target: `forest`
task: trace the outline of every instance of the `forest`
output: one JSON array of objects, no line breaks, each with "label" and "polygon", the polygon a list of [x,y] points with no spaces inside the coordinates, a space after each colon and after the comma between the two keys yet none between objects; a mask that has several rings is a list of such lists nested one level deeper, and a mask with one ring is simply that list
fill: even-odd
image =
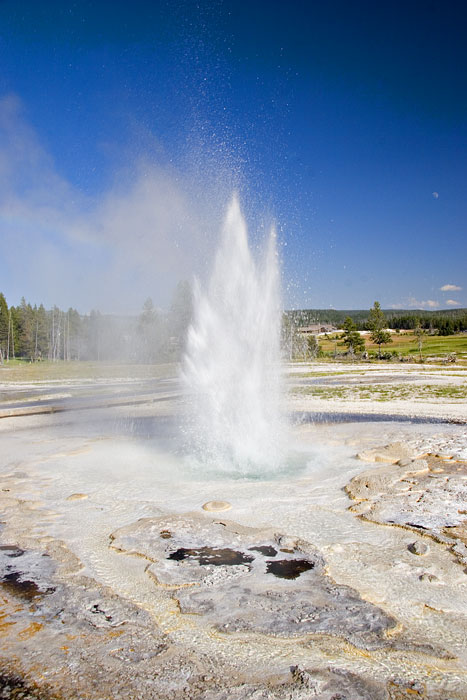
[{"label": "forest", "polygon": [[[397,330],[412,330],[419,326],[428,331],[435,332],[439,335],[449,335],[461,332],[467,331],[467,308],[434,311],[414,310],[398,310],[390,309],[383,310],[387,320],[387,327]],[[369,329],[368,321],[369,317],[369,310],[306,309],[308,310],[291,310],[286,312],[287,318],[297,327],[308,326],[317,323],[331,324],[340,329],[346,318],[350,317],[360,331]]]},{"label": "forest", "polygon": [[[150,297],[146,300],[139,315],[112,315],[93,310],[88,314],[81,314],[75,309],[64,310],[55,305],[48,310],[42,304],[33,306],[23,298],[18,306],[8,306],[5,296],[0,292],[0,364],[15,359],[60,361],[84,360],[147,363],[175,361],[180,359],[187,329],[192,317],[192,289],[188,282],[183,281],[177,285],[169,309],[165,311],[156,308]],[[467,331],[467,308],[438,311],[385,310],[388,328],[412,330],[419,327],[437,335],[449,335]],[[341,328],[346,318],[350,317],[359,331],[369,329],[369,310],[335,310],[309,309],[283,312],[283,346],[290,344],[287,340],[302,327],[317,323],[327,323]]]},{"label": "forest", "polygon": [[47,310],[42,304],[33,306],[23,298],[18,306],[8,306],[4,293],[0,293],[0,363],[19,358],[35,361],[63,361],[82,360],[144,362],[164,362],[178,359],[192,312],[192,287],[186,282],[180,282],[176,288],[168,311],[157,310],[150,297],[145,301],[141,313],[137,316],[105,315],[93,309],[89,314],[81,314],[75,309],[64,310],[56,306]]}]

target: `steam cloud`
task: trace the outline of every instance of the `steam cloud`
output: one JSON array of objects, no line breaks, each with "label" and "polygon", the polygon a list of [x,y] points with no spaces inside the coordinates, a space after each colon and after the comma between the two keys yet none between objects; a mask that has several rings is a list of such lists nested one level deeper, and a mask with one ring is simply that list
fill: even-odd
[{"label": "steam cloud", "polygon": [[95,307],[105,312],[138,312],[145,298],[151,295],[156,304],[166,305],[179,279],[190,279],[193,273],[202,274],[211,248],[213,231],[217,231],[226,200],[224,192],[220,193],[174,168],[146,162],[142,158],[129,170],[123,170],[109,189],[97,197],[85,194],[62,176],[24,117],[20,100],[13,95],[0,99],[0,223],[2,234],[2,290],[9,298],[9,303],[18,303],[21,296],[26,296],[32,303],[57,304],[76,307],[84,313]]}]

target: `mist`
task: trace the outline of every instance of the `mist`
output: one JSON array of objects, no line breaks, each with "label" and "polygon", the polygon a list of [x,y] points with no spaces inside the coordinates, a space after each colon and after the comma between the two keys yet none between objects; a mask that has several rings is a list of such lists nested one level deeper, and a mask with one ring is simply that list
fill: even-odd
[{"label": "mist", "polygon": [[194,276],[203,277],[209,267],[216,238],[231,189],[231,181],[224,168],[215,169],[211,153],[204,171],[198,151],[195,162],[188,151],[174,164],[160,148],[161,156],[128,147],[113,162],[104,187],[97,192],[89,192],[73,183],[61,172],[26,117],[24,107],[18,97],[11,95],[0,100],[0,219],[2,231],[1,282],[0,288],[8,297],[8,304],[18,304],[23,296],[33,303],[77,308],[80,313],[89,313],[93,308],[108,314],[135,314],[141,311],[145,299],[150,296],[157,308],[168,308],[177,284]]}]

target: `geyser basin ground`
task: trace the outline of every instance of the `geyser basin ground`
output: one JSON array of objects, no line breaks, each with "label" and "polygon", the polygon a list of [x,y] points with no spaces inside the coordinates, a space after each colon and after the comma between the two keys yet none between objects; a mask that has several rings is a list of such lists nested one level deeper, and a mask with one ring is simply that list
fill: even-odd
[{"label": "geyser basin ground", "polygon": [[[1,543],[3,617],[0,641],[4,672],[19,673],[43,689],[67,698],[251,698],[330,698],[339,694],[347,698],[463,698],[466,693],[467,578],[462,561],[462,530],[448,522],[447,530],[459,537],[448,541],[445,528],[434,534],[414,520],[436,487],[448,506],[457,497],[457,517],[463,521],[462,491],[454,491],[454,464],[462,466],[467,447],[465,424],[380,421],[297,423],[292,431],[293,451],[300,456],[289,474],[246,480],[219,474],[214,478],[188,471],[175,449],[173,426],[181,410],[176,383],[154,384],[152,395],[140,395],[137,384],[108,381],[106,409],[93,407],[102,392],[80,388],[80,408],[76,410],[74,383],[55,385],[64,412],[0,420],[2,442]],[[416,453],[437,452],[459,461],[422,458],[403,466],[355,459],[356,454],[399,441]],[[465,404],[438,399],[418,405],[416,396],[405,400],[405,414],[459,419]],[[329,407],[327,398],[291,393],[293,415]],[[312,381],[311,372],[329,372],[320,381],[332,379],[332,367],[293,367],[291,383]],[[361,401],[365,413],[397,414],[400,397],[390,402]],[[424,376],[426,385],[460,381],[442,369]],[[334,399],[332,409],[340,415],[359,409],[354,399]],[[204,502],[229,501],[229,512],[203,512]],[[336,377],[347,387],[364,378],[350,370]],[[396,503],[401,522],[391,526],[383,518]],[[380,386],[387,368],[374,368]],[[14,386],[15,398],[32,388]],[[414,383],[414,374],[407,370],[402,381]],[[50,385],[41,385],[42,395],[53,393]],[[412,525],[402,520],[409,512]]]}]

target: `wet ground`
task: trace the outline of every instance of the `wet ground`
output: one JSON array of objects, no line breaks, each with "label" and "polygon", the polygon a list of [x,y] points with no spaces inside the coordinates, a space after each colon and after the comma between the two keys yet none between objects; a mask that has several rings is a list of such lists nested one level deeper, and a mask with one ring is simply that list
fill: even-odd
[{"label": "wet ground", "polygon": [[[291,438],[294,463],[279,474],[263,474],[252,480],[220,470],[208,476],[187,465],[177,442],[177,427],[181,408],[176,383],[156,381],[149,389],[141,385],[84,387],[87,396],[62,397],[71,389],[55,384],[27,397],[30,408],[40,404],[40,395],[58,394],[65,411],[1,419],[0,564],[0,657],[4,672],[0,685],[0,697],[123,698],[275,698],[304,699],[461,698],[467,696],[467,574],[453,541],[462,543],[463,529],[457,524],[440,522],[438,536],[410,526],[426,492],[424,518],[437,516],[431,504],[440,502],[434,490],[439,486],[462,524],[466,511],[462,462],[467,456],[466,426],[443,415],[414,420],[383,409],[353,418],[351,407],[317,414],[311,404],[298,408]],[[396,441],[411,449],[417,466],[365,462],[355,456]],[[226,501],[232,506],[226,513],[206,512],[201,507],[208,501]],[[449,458],[447,471],[434,462],[422,455],[438,451]],[[401,515],[397,523],[387,523],[389,506]],[[372,496],[361,496],[366,483]]]}]

